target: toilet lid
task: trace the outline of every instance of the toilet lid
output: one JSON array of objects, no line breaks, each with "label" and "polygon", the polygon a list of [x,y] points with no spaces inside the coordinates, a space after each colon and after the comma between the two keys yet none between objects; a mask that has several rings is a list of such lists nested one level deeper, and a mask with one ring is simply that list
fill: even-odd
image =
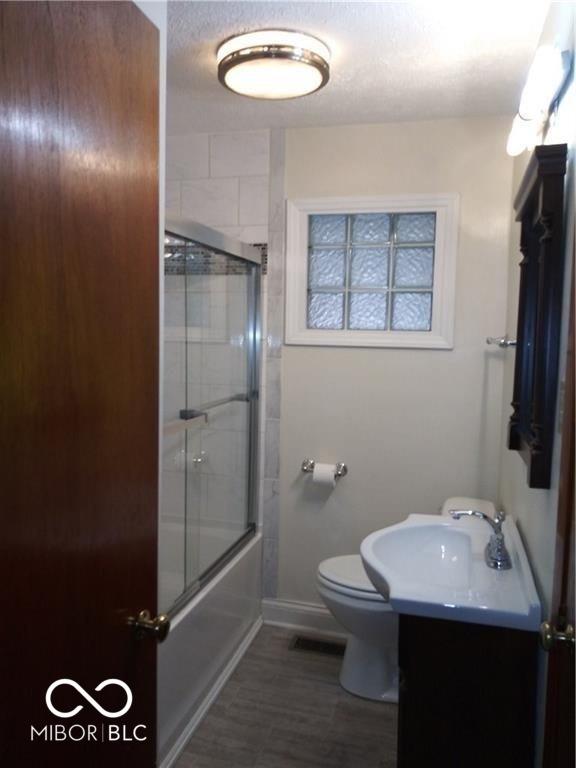
[{"label": "toilet lid", "polygon": [[347,555],[328,559],[321,562],[318,568],[319,574],[325,579],[337,585],[344,586],[353,590],[377,594],[377,591],[369,579],[365,571],[360,555]]}]

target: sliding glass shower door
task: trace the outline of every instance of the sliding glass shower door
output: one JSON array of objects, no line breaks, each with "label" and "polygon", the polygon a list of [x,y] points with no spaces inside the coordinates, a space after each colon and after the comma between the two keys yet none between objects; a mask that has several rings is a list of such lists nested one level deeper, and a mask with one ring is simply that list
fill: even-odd
[{"label": "sliding glass shower door", "polygon": [[[256,435],[259,271],[257,250],[230,242],[210,230],[189,225],[165,236],[164,433],[160,534],[160,609],[166,610],[198,589],[254,530],[254,459]],[[184,235],[184,231],[222,244],[219,249]]]}]

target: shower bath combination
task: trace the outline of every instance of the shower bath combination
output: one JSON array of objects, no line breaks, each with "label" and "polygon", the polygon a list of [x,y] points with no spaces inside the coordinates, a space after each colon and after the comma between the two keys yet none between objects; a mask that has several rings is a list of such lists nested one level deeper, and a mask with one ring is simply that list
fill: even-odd
[{"label": "shower bath combination", "polygon": [[166,226],[164,268],[163,454],[159,538],[159,609],[173,615],[206,585],[255,533],[256,463],[258,424],[258,407],[260,251],[202,225],[183,220],[169,220]]}]

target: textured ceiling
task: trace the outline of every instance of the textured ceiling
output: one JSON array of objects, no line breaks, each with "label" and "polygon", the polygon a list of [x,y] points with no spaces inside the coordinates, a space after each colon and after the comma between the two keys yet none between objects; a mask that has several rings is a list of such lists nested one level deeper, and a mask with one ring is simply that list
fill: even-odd
[{"label": "textured ceiling", "polygon": [[[185,132],[381,122],[514,113],[531,58],[536,46],[549,3],[538,0],[468,0],[431,0],[427,2],[269,2],[169,2],[168,131],[171,135]],[[323,91],[301,99],[281,102],[256,101],[230,93],[217,82],[215,52],[219,42],[233,34],[270,27],[299,30],[319,36],[332,50],[331,80]]]}]

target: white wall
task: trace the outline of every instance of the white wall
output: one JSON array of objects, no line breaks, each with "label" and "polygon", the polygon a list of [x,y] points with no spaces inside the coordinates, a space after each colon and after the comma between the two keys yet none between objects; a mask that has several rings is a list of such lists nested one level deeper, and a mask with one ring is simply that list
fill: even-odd
[{"label": "white wall", "polygon": [[190,133],[168,137],[167,146],[166,201],[167,215],[179,215],[212,227],[244,242],[251,243],[266,243],[268,238],[269,143],[270,137],[268,130],[224,133]]},{"label": "white wall", "polygon": [[[519,454],[506,448],[506,437],[501,438],[503,446],[500,496],[503,507],[516,518],[529,554],[545,615],[552,597],[561,440],[558,430],[555,438],[551,486],[549,490],[530,489],[527,484],[526,465]],[[565,208],[567,212],[566,273],[565,278],[560,360],[560,380],[564,377],[569,298],[570,263],[573,250],[575,201],[576,87],[573,80],[550,129],[544,139],[544,143],[569,143],[569,155]],[[574,8],[557,6],[552,8],[543,32],[542,43],[557,41],[562,49],[575,49]],[[516,334],[519,278],[519,225],[513,221],[510,235],[507,331],[514,338]],[[503,397],[504,425],[509,415],[513,389],[514,357],[513,352],[506,356]],[[514,191],[518,188],[529,159],[529,154],[525,153],[514,160]],[[557,404],[557,424],[559,424],[561,401],[559,397]]]},{"label": "white wall", "polygon": [[[506,294],[512,165],[504,150],[509,119],[494,118],[287,130],[285,191],[288,198],[324,196],[438,192],[457,192],[461,196],[456,299],[455,346],[452,351],[283,347],[280,512],[279,598],[320,603],[314,587],[317,564],[326,557],[358,551],[362,538],[375,529],[397,522],[414,512],[433,513],[450,494],[497,498],[502,414],[503,355],[485,344],[485,336],[501,334],[506,326]],[[349,473],[330,494],[320,491],[299,470],[303,458],[308,456],[324,462],[347,461]]]}]

